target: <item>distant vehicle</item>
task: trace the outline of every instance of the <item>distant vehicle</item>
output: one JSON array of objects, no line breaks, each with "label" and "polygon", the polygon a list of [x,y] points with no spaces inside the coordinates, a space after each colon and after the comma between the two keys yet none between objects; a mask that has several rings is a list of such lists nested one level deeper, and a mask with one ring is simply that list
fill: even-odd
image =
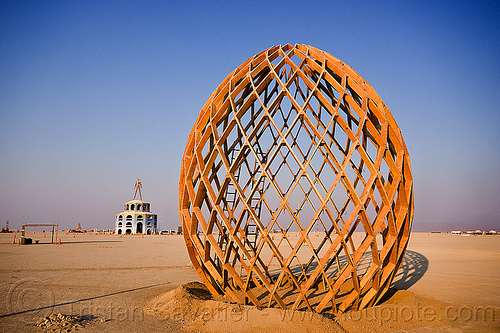
[{"label": "distant vehicle", "polygon": [[166,230],[164,230],[159,233],[162,235],[166,235],[170,234],[170,232]]}]

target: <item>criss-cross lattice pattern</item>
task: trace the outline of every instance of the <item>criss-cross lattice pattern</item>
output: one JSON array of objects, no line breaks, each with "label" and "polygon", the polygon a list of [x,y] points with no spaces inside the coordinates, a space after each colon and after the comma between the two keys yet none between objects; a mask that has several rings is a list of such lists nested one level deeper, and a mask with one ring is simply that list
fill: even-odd
[{"label": "criss-cross lattice pattern", "polygon": [[190,134],[182,161],[179,190],[180,216],[190,258],[200,277],[214,295],[225,295],[232,301],[239,303],[333,313],[365,308],[376,303],[389,287],[402,261],[408,243],[413,213],[412,179],[409,156],[399,129],[388,109],[372,87],[350,67],[331,55],[309,45],[288,45],[272,47],[247,60],[229,75],[212,94],[202,109]]}]

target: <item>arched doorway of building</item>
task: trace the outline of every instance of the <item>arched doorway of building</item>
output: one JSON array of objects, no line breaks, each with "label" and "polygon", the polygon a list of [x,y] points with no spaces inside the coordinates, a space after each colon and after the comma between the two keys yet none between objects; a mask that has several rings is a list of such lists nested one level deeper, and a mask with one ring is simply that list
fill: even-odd
[{"label": "arched doorway of building", "polygon": [[129,235],[130,235],[132,231],[130,230],[132,229],[126,229],[126,234]]},{"label": "arched doorway of building", "polygon": [[122,229],[118,229],[118,234],[122,234]]},{"label": "arched doorway of building", "polygon": [[143,231],[143,226],[142,222],[138,222],[136,228],[137,232],[136,230],[136,233],[142,233]]},{"label": "arched doorway of building", "polygon": [[147,229],[147,235],[151,235],[151,229]]}]

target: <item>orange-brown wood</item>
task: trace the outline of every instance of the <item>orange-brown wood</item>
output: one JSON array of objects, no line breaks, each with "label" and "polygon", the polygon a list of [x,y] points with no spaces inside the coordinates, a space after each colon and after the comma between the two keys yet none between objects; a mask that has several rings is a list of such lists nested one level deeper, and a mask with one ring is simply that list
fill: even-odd
[{"label": "orange-brown wood", "polygon": [[231,301],[249,304],[335,313],[364,308],[375,304],[388,289],[401,263],[408,243],[413,217],[413,187],[410,160],[401,132],[385,104],[370,85],[350,67],[331,55],[310,46],[286,44],[272,47],[247,60],[224,79],[204,105],[189,136],[181,166],[179,189],[179,208],[187,249],[191,260],[202,280],[214,295],[227,295]]}]

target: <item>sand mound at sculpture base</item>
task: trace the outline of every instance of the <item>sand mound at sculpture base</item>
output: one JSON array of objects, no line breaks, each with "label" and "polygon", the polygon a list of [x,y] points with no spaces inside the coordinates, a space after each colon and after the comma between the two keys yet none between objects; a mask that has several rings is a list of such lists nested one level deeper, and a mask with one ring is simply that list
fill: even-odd
[{"label": "sand mound at sculpture base", "polygon": [[220,331],[243,332],[282,332],[345,332],[334,320],[315,313],[299,311],[284,310],[271,308],[258,308],[254,306],[246,306],[227,302],[223,297],[216,299],[212,298],[209,292],[203,284],[196,282],[190,282],[152,299],[145,309],[147,314],[181,322],[186,331],[203,331],[216,332]]}]

